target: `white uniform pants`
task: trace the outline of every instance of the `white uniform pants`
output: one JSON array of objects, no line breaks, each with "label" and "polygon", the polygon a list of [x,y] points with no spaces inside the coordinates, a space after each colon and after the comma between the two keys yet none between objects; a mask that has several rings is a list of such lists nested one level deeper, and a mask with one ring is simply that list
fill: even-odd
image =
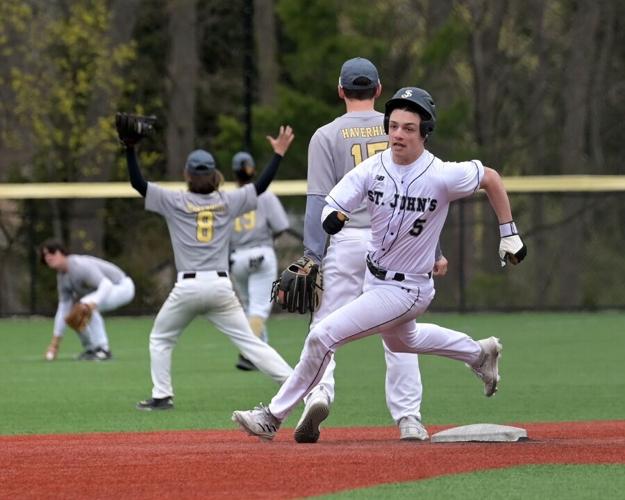
[{"label": "white uniform pants", "polygon": [[[81,340],[85,349],[90,350],[98,348],[109,350],[109,342],[103,318],[100,312],[105,312],[114,310],[129,303],[133,300],[135,293],[135,287],[134,283],[130,277],[126,276],[120,283],[112,285],[108,292],[100,300],[98,304],[97,309],[93,311],[91,319],[81,336]],[[80,302],[87,303],[94,302],[93,297],[96,291],[81,298]]]},{"label": "white uniform pants", "polygon": [[150,336],[149,344],[151,363],[151,371],[153,386],[152,397],[161,398],[174,395],[171,373],[172,352],[184,328],[198,315],[202,315],[230,338],[240,352],[262,372],[268,375],[278,383],[284,382],[292,372],[291,368],[274,349],[256,337],[250,328],[248,321],[236,296],[229,278],[218,276],[216,271],[198,272],[196,278],[182,279],[177,282],[157,315]]},{"label": "white uniform pants", "polygon": [[[332,237],[322,266],[324,282],[322,303],[319,309],[314,315],[311,330],[332,312],[354,300],[362,293],[366,267],[367,244],[370,238],[370,228],[345,228]],[[396,353],[389,350],[383,341],[387,369],[385,382],[386,402],[393,419],[397,422],[404,416],[412,415],[421,419],[420,408],[422,397],[422,385],[419,367],[418,356],[412,354]],[[336,365],[332,357],[317,389],[323,389],[332,403],[335,393],[334,369]]]},{"label": "white uniform pants", "polygon": [[389,350],[399,352],[436,354],[471,364],[478,362],[481,351],[479,343],[463,333],[430,324],[417,324],[415,319],[426,311],[434,295],[433,281],[424,277],[407,276],[404,282],[378,280],[367,271],[365,280],[364,293],[354,301],[335,311],[315,326],[307,338],[299,361],[292,376],[285,382],[269,405],[269,410],[278,419],[283,420],[307,393],[319,382],[336,349],[344,344],[380,332]]},{"label": "white uniform pants", "polygon": [[[277,261],[275,252],[272,247],[264,246],[260,247],[238,249],[230,254],[231,268],[231,276],[244,309],[248,317],[253,316],[259,317],[265,320],[269,317],[272,308],[271,295],[272,285],[277,276]],[[264,330],[263,335],[263,341],[268,341],[268,334]]]}]

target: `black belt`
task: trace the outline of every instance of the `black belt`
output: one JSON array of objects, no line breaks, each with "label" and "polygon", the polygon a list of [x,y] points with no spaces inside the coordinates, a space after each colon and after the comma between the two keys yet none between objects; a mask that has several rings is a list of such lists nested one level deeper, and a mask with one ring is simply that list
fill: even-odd
[{"label": "black belt", "polygon": [[[366,262],[369,270],[377,279],[384,280],[386,279],[387,271],[383,269],[376,266],[371,260],[367,254]],[[405,275],[402,273],[396,273],[392,279],[400,282],[405,280]]]},{"label": "black belt", "polygon": [[[183,273],[182,279],[192,279],[196,277],[196,273],[194,272]],[[226,271],[218,271],[216,272],[219,277],[227,277],[228,275]]]},{"label": "black belt", "polygon": [[[373,263],[368,254],[366,260],[369,271],[377,278],[381,280],[385,280],[388,271],[378,267]],[[405,275],[402,273],[395,273],[394,277],[391,279],[396,281],[401,282],[405,280]],[[432,276],[432,272],[426,274],[429,280]]]}]

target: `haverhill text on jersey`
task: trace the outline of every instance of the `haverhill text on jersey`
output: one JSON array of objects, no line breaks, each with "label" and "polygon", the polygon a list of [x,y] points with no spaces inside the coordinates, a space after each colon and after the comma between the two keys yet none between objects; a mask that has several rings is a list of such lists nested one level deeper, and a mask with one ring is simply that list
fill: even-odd
[{"label": "haverhill text on jersey", "polygon": [[383,126],[376,126],[372,127],[354,127],[344,128],[339,131],[344,139],[377,137],[386,135],[384,131]]}]

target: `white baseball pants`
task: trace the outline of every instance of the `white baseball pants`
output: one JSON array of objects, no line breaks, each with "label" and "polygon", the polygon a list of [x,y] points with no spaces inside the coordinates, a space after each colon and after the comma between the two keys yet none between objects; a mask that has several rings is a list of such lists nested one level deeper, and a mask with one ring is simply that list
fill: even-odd
[{"label": "white baseball pants", "polygon": [[230,255],[231,267],[231,275],[243,307],[248,316],[258,316],[266,320],[269,316],[272,308],[271,295],[272,284],[277,278],[277,261],[274,249],[270,247],[239,248]]},{"label": "white baseball pants", "polygon": [[171,373],[172,352],[184,328],[198,315],[202,315],[230,338],[240,352],[247,358],[261,371],[279,383],[285,382],[293,370],[274,349],[256,337],[251,330],[247,319],[233,289],[232,283],[227,276],[218,276],[216,271],[198,272],[195,278],[178,280],[156,317],[150,336],[149,345],[153,386],[152,397],[161,398],[174,395]]},{"label": "white baseball pants", "polygon": [[282,386],[269,405],[269,410],[278,420],[284,420],[299,402],[320,380],[336,349],[344,344],[380,332],[389,350],[396,352],[434,354],[473,364],[478,361],[481,351],[479,343],[463,333],[430,324],[417,324],[415,319],[426,311],[434,295],[433,281],[424,277],[407,275],[404,282],[378,280],[367,271],[363,294],[354,301],[335,311],[315,326],[306,340],[300,359],[292,375]]},{"label": "white baseball pants", "polygon": [[[336,310],[352,301],[361,295],[365,278],[367,246],[370,236],[370,228],[351,228],[347,227],[332,237],[322,265],[324,284],[323,296],[319,310],[314,313],[311,330],[322,320]],[[387,369],[385,384],[386,402],[393,419],[397,422],[404,416],[412,415],[421,419],[420,409],[422,397],[422,386],[418,355],[390,351],[383,341]],[[316,390],[322,389],[333,402],[335,393],[334,370],[336,366],[333,355]]]},{"label": "white baseball pants", "polygon": [[116,284],[110,283],[106,288],[106,293],[102,293],[99,289],[90,294],[86,295],[79,300],[84,303],[96,303],[98,308],[93,311],[91,319],[84,331],[80,336],[83,347],[87,350],[92,350],[98,348],[109,350],[109,342],[103,318],[100,312],[105,312],[114,310],[127,304],[132,301],[135,295],[135,287],[134,283],[130,277],[126,276],[120,283]]}]

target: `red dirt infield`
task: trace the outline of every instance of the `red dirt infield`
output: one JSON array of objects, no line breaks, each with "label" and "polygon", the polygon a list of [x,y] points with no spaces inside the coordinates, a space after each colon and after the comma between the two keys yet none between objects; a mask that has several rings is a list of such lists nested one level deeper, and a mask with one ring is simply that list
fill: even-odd
[{"label": "red dirt infield", "polygon": [[[274,442],[261,442],[237,430],[177,431],[139,433],[109,433],[66,435],[0,436],[0,498],[94,498],[136,499],[141,498],[202,498],[221,499],[254,498],[286,499],[317,495],[387,483],[412,481],[436,476],[531,464],[625,464],[625,421],[592,421],[594,422],[509,424],[527,429],[529,440],[515,443],[458,443],[400,442],[395,427],[322,429],[321,441],[316,444],[297,444],[292,439],[292,429],[282,429]],[[452,426],[428,426],[428,432],[434,433]]]}]

